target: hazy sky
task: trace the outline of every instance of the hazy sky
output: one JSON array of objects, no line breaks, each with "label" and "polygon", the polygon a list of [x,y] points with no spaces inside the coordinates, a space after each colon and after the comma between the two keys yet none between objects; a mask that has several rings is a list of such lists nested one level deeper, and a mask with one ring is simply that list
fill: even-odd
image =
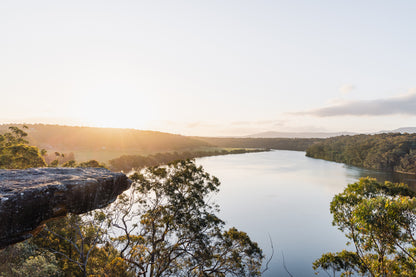
[{"label": "hazy sky", "polygon": [[78,125],[148,129],[195,135],[244,135],[264,131],[372,131],[416,125],[416,1],[289,1],[235,0],[144,1],[66,0],[38,1],[1,0],[0,5],[0,123],[21,122],[32,123],[36,122]]}]

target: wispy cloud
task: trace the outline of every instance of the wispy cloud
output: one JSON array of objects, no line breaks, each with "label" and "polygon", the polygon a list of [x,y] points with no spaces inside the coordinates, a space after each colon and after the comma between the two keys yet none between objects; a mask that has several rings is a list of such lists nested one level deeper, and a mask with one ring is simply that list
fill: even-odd
[{"label": "wispy cloud", "polygon": [[371,100],[353,101],[345,102],[330,106],[302,112],[294,113],[297,115],[312,115],[320,117],[345,116],[373,116],[396,115],[416,115],[416,89],[411,89],[408,94],[395,97]]},{"label": "wispy cloud", "polygon": [[347,94],[351,92],[352,90],[356,89],[356,86],[351,84],[346,84],[342,85],[339,89],[339,91],[343,94]]}]

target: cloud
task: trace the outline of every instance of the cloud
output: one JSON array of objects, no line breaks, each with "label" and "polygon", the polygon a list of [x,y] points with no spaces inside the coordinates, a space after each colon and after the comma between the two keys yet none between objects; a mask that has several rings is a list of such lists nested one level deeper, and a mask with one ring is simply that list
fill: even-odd
[{"label": "cloud", "polygon": [[346,84],[342,85],[339,89],[339,91],[343,94],[347,94],[351,92],[353,90],[357,88],[354,85],[350,84]]},{"label": "cloud", "polygon": [[312,115],[320,117],[345,116],[373,116],[396,115],[416,115],[416,89],[411,89],[408,94],[390,98],[378,99],[372,100],[354,101],[344,102],[339,104],[308,111],[296,113],[298,115]]}]

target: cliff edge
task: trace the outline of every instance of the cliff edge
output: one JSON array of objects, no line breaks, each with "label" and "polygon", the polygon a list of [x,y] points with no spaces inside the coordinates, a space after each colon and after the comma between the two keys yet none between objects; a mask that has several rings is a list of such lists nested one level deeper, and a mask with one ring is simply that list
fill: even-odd
[{"label": "cliff edge", "polygon": [[104,207],[114,201],[118,195],[130,187],[131,181],[123,173],[115,173],[103,168],[34,168],[23,170],[0,170],[0,248],[30,238],[44,221],[70,213],[81,214],[95,209]]}]

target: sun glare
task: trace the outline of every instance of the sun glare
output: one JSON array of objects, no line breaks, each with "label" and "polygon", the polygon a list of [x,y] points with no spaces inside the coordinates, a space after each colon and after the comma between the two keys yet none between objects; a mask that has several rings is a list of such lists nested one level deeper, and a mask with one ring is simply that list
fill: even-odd
[{"label": "sun glare", "polygon": [[72,115],[80,119],[82,125],[100,127],[127,128],[144,129],[148,122],[152,120],[157,113],[156,109],[149,98],[139,94],[132,94],[128,97],[123,97],[126,93],[120,93],[106,94],[112,96],[106,96],[91,93],[86,95],[82,102],[78,104],[77,108],[72,111]]}]

